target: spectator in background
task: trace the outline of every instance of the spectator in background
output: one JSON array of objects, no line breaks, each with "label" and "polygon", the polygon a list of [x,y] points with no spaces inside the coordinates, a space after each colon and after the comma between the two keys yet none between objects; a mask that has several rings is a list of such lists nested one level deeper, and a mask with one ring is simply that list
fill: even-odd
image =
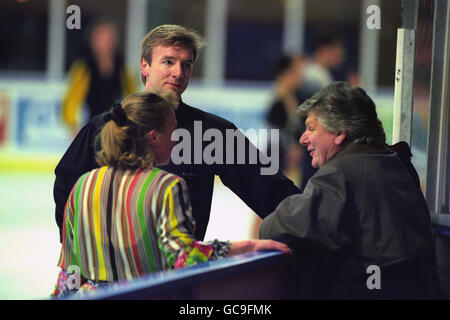
[{"label": "spectator in background", "polygon": [[309,64],[307,58],[300,54],[290,56],[286,55],[279,58],[275,64],[274,70],[275,84],[275,98],[268,112],[266,120],[271,127],[280,129],[280,158],[281,168],[296,184],[302,191],[308,180],[316,171],[311,165],[310,157],[305,148],[297,143],[298,139],[304,130],[304,118],[296,113],[297,106],[302,103],[314,93],[309,86],[305,85],[304,74],[305,70],[305,66]]},{"label": "spectator in background", "polygon": [[347,73],[347,79],[346,81],[353,85],[358,86],[362,85],[361,84],[360,76],[359,75],[357,71],[354,70],[356,69],[351,69],[350,72]]},{"label": "spectator in background", "polygon": [[325,36],[321,36],[317,39],[313,55],[311,60],[305,67],[304,75],[305,87],[308,88],[309,92],[314,92],[326,86],[335,80],[339,80],[333,78],[331,71],[341,65],[344,61],[346,52],[342,41],[339,37],[332,35],[327,35]]},{"label": "spectator in background", "polygon": [[274,74],[275,82],[274,86],[275,92],[274,100],[268,112],[266,120],[268,124],[272,127],[280,130],[280,138],[279,145],[281,170],[300,187],[303,173],[300,169],[302,160],[304,153],[304,148],[297,143],[298,135],[304,128],[304,119],[296,113],[298,105],[304,101],[307,97],[303,97],[298,94],[302,90],[303,80],[302,76],[306,58],[300,55],[282,55],[276,62],[274,68]]},{"label": "spectator in background", "polygon": [[[279,129],[280,137],[279,141],[270,141],[270,143],[279,143],[279,152],[280,170],[302,190],[310,177],[314,175],[317,170],[311,166],[311,159],[305,147],[297,143],[298,139],[304,130],[304,117],[296,113],[297,107],[313,94],[309,89],[304,87],[304,67],[308,62],[306,57],[300,54],[293,55],[282,55],[276,61],[273,68],[274,78],[274,98],[266,116],[266,122],[272,128]],[[258,232],[262,219],[256,217],[252,230],[253,237],[258,238]],[[268,150],[272,150],[269,146]]]},{"label": "spectator in background", "polygon": [[87,108],[88,118],[91,119],[97,115],[107,111],[114,102],[131,93],[135,92],[137,88],[135,79],[127,70],[124,64],[123,57],[119,54],[118,49],[119,38],[117,27],[111,22],[107,20],[101,20],[95,23],[89,33],[88,46],[80,57],[76,59],[70,68],[68,78],[69,83],[67,92],[62,104],[62,114],[64,122],[76,133],[83,123],[82,110],[85,105]]},{"label": "spectator in background", "polygon": [[[102,147],[96,154],[97,162],[102,166],[84,174],[79,178],[71,192],[65,209],[62,248],[58,265],[62,268],[52,297],[63,297],[80,289],[82,293],[113,282],[131,280],[147,274],[170,268],[177,268],[230,255],[260,250],[280,250],[286,253],[291,252],[286,245],[272,240],[220,241],[201,242],[194,239],[195,224],[192,215],[189,195],[185,179],[156,167],[169,163],[172,148],[175,144],[170,138],[177,125],[174,110],[166,100],[155,94],[144,92],[130,95],[112,109],[105,117],[106,123],[98,136]],[[79,288],[70,288],[70,266],[77,266],[82,276]]]},{"label": "spectator in background", "polygon": [[[342,39],[335,35],[323,35],[319,36],[315,44],[315,49],[312,58],[305,63],[303,72],[300,74],[302,85],[296,92],[300,104],[313,95],[317,91],[328,85],[335,80],[331,72],[334,69],[340,66],[343,62],[346,54]],[[303,191],[309,179],[316,173],[317,169],[311,166],[312,159],[310,155],[306,150],[304,146],[301,147],[304,153],[303,158],[300,164],[302,175],[300,189]],[[303,134],[305,127],[302,126],[296,137],[297,142],[299,137]],[[301,123],[303,124],[304,118]]]}]

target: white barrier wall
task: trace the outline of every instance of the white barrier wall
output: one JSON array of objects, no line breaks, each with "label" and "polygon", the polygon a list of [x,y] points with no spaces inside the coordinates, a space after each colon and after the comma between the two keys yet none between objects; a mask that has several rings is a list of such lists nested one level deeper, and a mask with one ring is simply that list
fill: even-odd
[{"label": "white barrier wall", "polygon": [[0,134],[0,152],[5,150],[21,152],[28,151],[39,153],[59,153],[67,147],[70,141],[70,134],[66,127],[62,124],[60,113],[60,103],[64,88],[65,83],[61,82],[25,81],[14,81],[0,80],[0,121],[4,135]]},{"label": "white barrier wall", "polygon": [[[69,130],[62,122],[60,107],[65,88],[65,82],[33,81],[13,81],[0,79],[0,151],[20,152],[51,153],[61,154],[65,151],[72,138]],[[270,85],[256,88],[242,87],[234,87],[220,88],[200,86],[193,83],[183,96],[183,100],[188,104],[219,115],[233,122],[240,128],[244,129],[253,128],[257,129],[264,125],[264,117],[271,100],[271,90]]]},{"label": "white barrier wall", "polygon": [[[62,121],[61,114],[61,102],[65,89],[65,81],[58,82],[37,80],[15,81],[0,78],[0,156],[6,152],[10,154],[28,153],[33,157],[41,155],[51,155],[60,158],[73,138],[69,130]],[[183,101],[188,104],[223,117],[231,121],[239,128],[245,130],[265,127],[265,117],[272,100],[273,93],[270,83],[257,84],[244,82],[228,84],[222,87],[206,86],[193,80],[183,96]],[[393,97],[391,93],[380,93],[376,95],[371,94],[376,104],[379,116],[383,123],[387,136],[387,144],[391,143],[392,113]],[[258,146],[264,149],[264,144]]]}]

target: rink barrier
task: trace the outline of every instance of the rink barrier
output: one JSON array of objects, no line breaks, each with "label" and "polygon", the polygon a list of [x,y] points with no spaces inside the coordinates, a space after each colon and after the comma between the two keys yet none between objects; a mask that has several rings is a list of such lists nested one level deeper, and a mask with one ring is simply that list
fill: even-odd
[{"label": "rink barrier", "polygon": [[[116,284],[109,287],[100,289],[83,297],[74,297],[73,300],[145,300],[149,299],[160,300],[276,300],[293,299],[294,295],[290,275],[292,271],[289,267],[292,257],[277,251],[269,252],[254,252],[203,263],[194,266],[152,274],[124,284]],[[438,272],[444,294],[450,299],[450,277],[447,271],[450,264],[450,227],[433,225],[435,235]]]},{"label": "rink barrier", "polygon": [[268,252],[254,252],[225,258],[175,270],[171,270],[148,275],[135,281],[100,289],[80,299],[96,300],[123,299],[153,299],[176,300],[202,300],[271,299],[289,299],[287,266],[290,258],[277,250]]},{"label": "rink barrier", "polygon": [[436,259],[438,274],[440,279],[441,287],[447,299],[450,299],[450,231],[450,216],[446,214],[438,214],[432,213],[431,216],[433,224],[433,229],[435,236],[435,245]]}]

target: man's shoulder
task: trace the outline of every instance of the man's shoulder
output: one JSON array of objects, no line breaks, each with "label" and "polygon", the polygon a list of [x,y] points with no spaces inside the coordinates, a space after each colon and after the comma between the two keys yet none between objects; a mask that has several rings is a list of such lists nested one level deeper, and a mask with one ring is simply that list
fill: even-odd
[{"label": "man's shoulder", "polygon": [[183,120],[190,120],[191,122],[198,121],[203,121],[203,127],[217,128],[219,129],[224,128],[222,129],[231,128],[236,128],[236,126],[230,121],[224,118],[212,113],[203,110],[196,107],[193,107],[183,102],[183,108],[180,113],[181,117],[188,118]]},{"label": "man's shoulder", "polygon": [[95,116],[86,123],[84,125],[80,130],[77,135],[77,137],[81,134],[85,134],[87,133],[91,135],[97,133],[97,131],[99,131],[104,127],[105,123],[104,116],[107,112],[100,114]]},{"label": "man's shoulder", "polygon": [[103,127],[105,124],[104,116],[109,112],[105,112],[100,114],[99,114],[93,117],[89,122],[89,124],[94,125],[96,127]]},{"label": "man's shoulder", "polygon": [[95,138],[100,132],[101,130],[105,125],[104,115],[107,113],[103,113],[98,115],[97,115],[90,120],[80,131],[77,136],[80,135],[87,134],[91,140],[92,139]]},{"label": "man's shoulder", "polygon": [[358,181],[362,179],[367,181],[371,179],[378,179],[382,177],[397,175],[402,175],[402,166],[397,156],[393,153],[368,153],[362,152],[360,153],[351,153],[336,157],[330,160],[321,167],[318,172],[320,172],[324,175],[332,175],[337,176],[346,181]]}]

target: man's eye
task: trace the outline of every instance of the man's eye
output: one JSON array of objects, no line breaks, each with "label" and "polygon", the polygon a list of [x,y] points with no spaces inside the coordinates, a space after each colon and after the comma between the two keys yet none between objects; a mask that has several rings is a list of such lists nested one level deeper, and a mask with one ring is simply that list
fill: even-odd
[{"label": "man's eye", "polygon": [[183,64],[183,67],[186,69],[190,69],[192,66],[192,64],[186,63],[187,64]]}]

